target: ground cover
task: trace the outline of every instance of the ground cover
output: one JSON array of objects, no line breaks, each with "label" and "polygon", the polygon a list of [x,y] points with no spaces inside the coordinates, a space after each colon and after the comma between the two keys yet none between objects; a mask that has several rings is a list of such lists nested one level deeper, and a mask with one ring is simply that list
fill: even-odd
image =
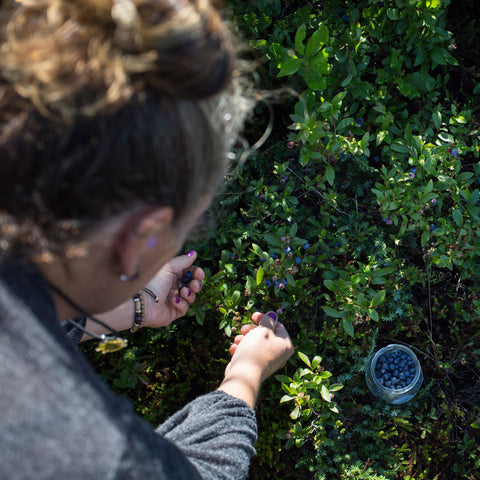
[{"label": "ground cover", "polygon": [[[243,163],[233,164],[226,187],[207,216],[203,233],[191,241],[208,273],[204,291],[189,316],[167,329],[134,335],[128,352],[100,358],[86,352],[115,390],[132,398],[140,412],[156,424],[191,399],[216,387],[228,359],[227,350],[232,334],[256,310],[276,310],[292,335],[298,351],[284,370],[264,385],[258,407],[260,436],[249,479],[480,479],[480,339],[479,248],[480,178],[479,105],[480,81],[478,7],[474,1],[407,0],[318,2],[267,0],[249,3],[232,0],[228,3],[230,19],[250,47],[244,57],[259,64],[253,77],[260,100],[244,136],[252,146],[268,130],[270,138]],[[367,357],[390,342],[412,347],[421,364],[425,380],[420,392],[408,404],[392,406],[370,395],[364,374]]]}]

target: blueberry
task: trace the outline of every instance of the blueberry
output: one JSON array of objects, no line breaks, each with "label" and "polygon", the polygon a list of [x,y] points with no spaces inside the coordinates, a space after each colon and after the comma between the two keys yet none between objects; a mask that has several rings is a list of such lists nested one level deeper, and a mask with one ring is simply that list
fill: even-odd
[{"label": "blueberry", "polygon": [[193,276],[193,273],[190,271],[186,271],[181,281],[184,284],[186,284],[190,282]]},{"label": "blueberry", "polygon": [[406,378],[406,374],[404,372],[400,372],[399,375],[398,375],[401,380],[404,380]]},{"label": "blueberry", "polygon": [[292,247],[288,246],[284,248],[284,252],[287,254],[291,252],[291,248]]},{"label": "blueberry", "polygon": [[454,157],[456,157],[458,154],[459,153],[457,148],[455,148],[451,151],[451,155]]},{"label": "blueberry", "polygon": [[388,381],[385,381],[385,385],[386,387],[390,387],[392,383],[390,380],[386,380]]},{"label": "blueberry", "polygon": [[302,260],[300,257],[296,257],[295,259],[295,263],[297,264],[301,264]]},{"label": "blueberry", "polygon": [[274,253],[270,253],[270,257],[275,260],[277,257],[278,256]]},{"label": "blueberry", "polygon": [[310,248],[310,244],[308,242],[306,243],[301,247],[305,250],[308,250],[306,249]]}]

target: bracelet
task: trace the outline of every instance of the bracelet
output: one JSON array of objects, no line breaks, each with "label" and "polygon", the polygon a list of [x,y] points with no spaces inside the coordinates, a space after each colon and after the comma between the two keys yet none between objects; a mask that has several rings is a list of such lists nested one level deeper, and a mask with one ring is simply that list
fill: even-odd
[{"label": "bracelet", "polygon": [[134,319],[132,327],[130,328],[130,332],[134,333],[140,329],[142,325],[144,318],[144,305],[143,298],[140,292],[133,297],[134,307]]}]

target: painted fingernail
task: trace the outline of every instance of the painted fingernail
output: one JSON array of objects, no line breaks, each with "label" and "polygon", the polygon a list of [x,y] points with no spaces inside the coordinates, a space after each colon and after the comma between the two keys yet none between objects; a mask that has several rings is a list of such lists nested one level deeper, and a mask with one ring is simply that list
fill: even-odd
[{"label": "painted fingernail", "polygon": [[192,250],[186,253],[187,258],[188,257],[190,257],[194,255],[195,251],[196,250]]},{"label": "painted fingernail", "polygon": [[175,303],[178,304],[182,301],[181,300],[179,297],[175,297]]},{"label": "painted fingernail", "polygon": [[275,312],[271,311],[269,313],[268,311],[266,315],[273,319],[275,321],[279,320],[278,319],[277,314]]},{"label": "painted fingernail", "polygon": [[191,296],[192,295],[192,291],[189,289],[188,288],[187,296]]}]

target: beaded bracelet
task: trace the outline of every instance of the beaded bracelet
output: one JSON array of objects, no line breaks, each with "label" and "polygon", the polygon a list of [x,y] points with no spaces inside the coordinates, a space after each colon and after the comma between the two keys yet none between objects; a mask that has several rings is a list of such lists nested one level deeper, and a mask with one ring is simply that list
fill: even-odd
[{"label": "beaded bracelet", "polygon": [[130,332],[134,333],[140,329],[142,325],[144,318],[144,306],[143,297],[139,291],[133,298],[134,306],[134,319],[132,327],[130,328]]},{"label": "beaded bracelet", "polygon": [[[144,302],[141,292],[138,292],[132,299],[134,303],[134,319],[132,327],[130,329],[131,332],[134,333],[139,330],[142,326],[145,314]],[[153,291],[146,287],[143,287],[142,290],[152,297],[155,303],[159,302],[157,295]]]}]

